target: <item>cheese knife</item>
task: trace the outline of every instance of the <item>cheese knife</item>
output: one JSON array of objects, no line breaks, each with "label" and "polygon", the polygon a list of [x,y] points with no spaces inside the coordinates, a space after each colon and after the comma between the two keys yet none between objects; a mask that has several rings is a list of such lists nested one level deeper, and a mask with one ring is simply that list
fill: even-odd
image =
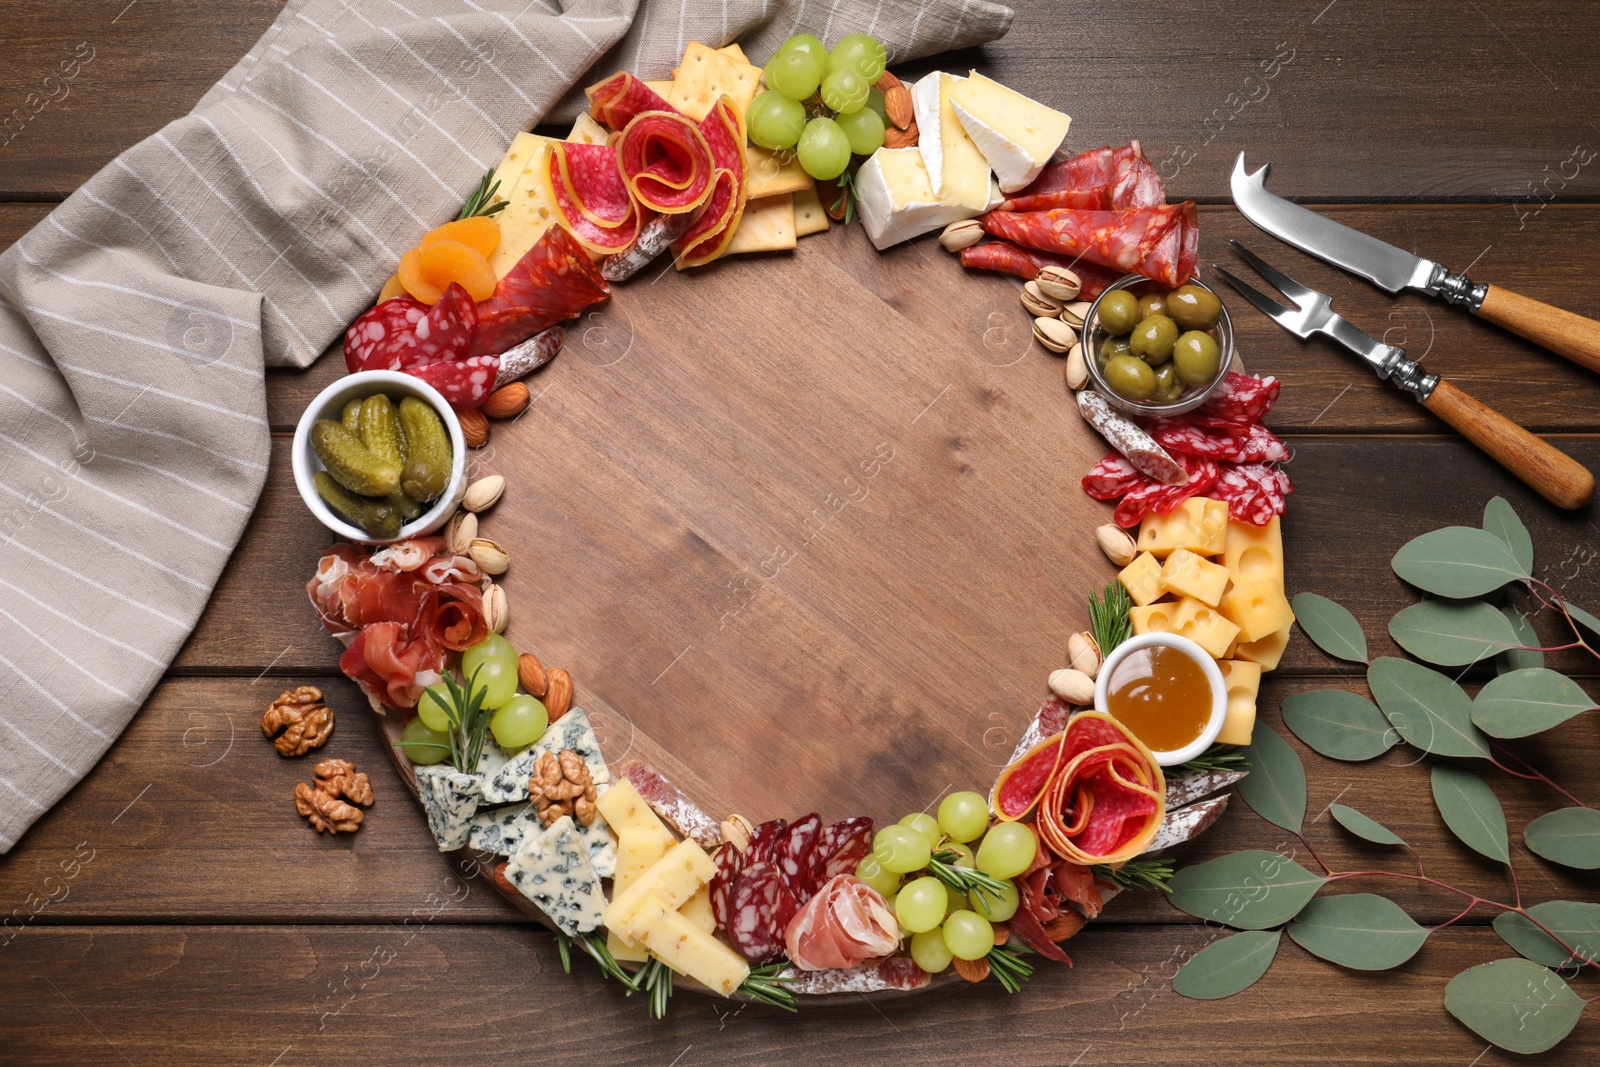
[{"label": "cheese knife", "polygon": [[1290,245],[1368,280],[1391,294],[1410,288],[1445,300],[1593,371],[1600,371],[1600,322],[1492,285],[1473,282],[1463,274],[1452,274],[1442,265],[1406,251],[1268,192],[1264,184],[1270,163],[1250,173],[1240,152],[1231,176],[1231,191],[1238,210],[1256,226]]}]

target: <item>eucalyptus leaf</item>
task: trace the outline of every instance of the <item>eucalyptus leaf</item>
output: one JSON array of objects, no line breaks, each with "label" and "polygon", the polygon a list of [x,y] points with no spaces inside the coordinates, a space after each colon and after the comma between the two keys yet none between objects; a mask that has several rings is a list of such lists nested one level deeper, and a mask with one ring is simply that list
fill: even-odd
[{"label": "eucalyptus leaf", "polygon": [[1545,902],[1526,909],[1529,916],[1558,937],[1571,948],[1570,952],[1526,916],[1513,912],[1503,912],[1493,921],[1494,930],[1518,953],[1535,962],[1550,967],[1564,966],[1576,959],[1591,961],[1600,960],[1600,903],[1556,900]]},{"label": "eucalyptus leaf", "polygon": [[1380,657],[1368,669],[1368,682],[1378,705],[1404,740],[1429,753],[1440,756],[1489,758],[1489,740],[1471,722],[1472,701],[1463,689],[1450,678],[1425,666],[1398,658]]},{"label": "eucalyptus leaf", "polygon": [[1526,613],[1510,605],[1503,605],[1498,609],[1507,620],[1521,645],[1530,647],[1509,649],[1496,657],[1495,666],[1497,674],[1505,674],[1516,670],[1543,667],[1545,662],[1544,654],[1539,648],[1539,638]]},{"label": "eucalyptus leaf", "polygon": [[1540,667],[1514,671],[1497,677],[1484,685],[1473,702],[1471,717],[1473,722],[1488,735],[1500,738],[1520,738],[1548,730],[1579,714],[1596,708],[1596,703],[1578,684],[1560,673]]},{"label": "eucalyptus leaf", "polygon": [[1600,868],[1600,811],[1585,807],[1567,807],[1548,813],[1528,824],[1523,831],[1524,842],[1533,853],[1549,861],[1572,868],[1590,870]]},{"label": "eucalyptus leaf", "polygon": [[1393,570],[1400,578],[1425,591],[1440,596],[1458,599],[1483,596],[1514,580],[1524,580],[1530,577],[1530,569],[1519,561],[1510,545],[1494,533],[1471,527],[1451,526],[1435,530],[1415,538],[1400,549],[1392,561]]},{"label": "eucalyptus leaf", "polygon": [[1391,635],[1402,648],[1426,662],[1447,666],[1465,666],[1514,648],[1522,644],[1512,626],[1496,607],[1483,601],[1426,600],[1402,610],[1391,619],[1388,628]]},{"label": "eucalyptus leaf", "polygon": [[1596,635],[1600,635],[1600,618],[1573,604],[1568,601],[1565,605],[1567,613],[1577,622]]},{"label": "eucalyptus leaf", "polygon": [[1446,824],[1463,843],[1491,859],[1510,864],[1510,849],[1506,820],[1501,804],[1491,788],[1478,776],[1463,768],[1447,764],[1438,764],[1432,768],[1431,781],[1434,800]]},{"label": "eucalyptus leaf", "polygon": [[1174,976],[1172,989],[1179,994],[1192,999],[1208,1000],[1225,998],[1247,989],[1263,976],[1273,960],[1281,940],[1281,930],[1239,932],[1212,942],[1187,961]]},{"label": "eucalyptus leaf", "polygon": [[1296,620],[1307,635],[1322,651],[1338,659],[1364,664],[1368,663],[1368,650],[1364,632],[1354,615],[1337,602],[1315,593],[1300,593],[1294,597],[1291,605]]},{"label": "eucalyptus leaf", "polygon": [[1328,758],[1347,761],[1365,761],[1381,755],[1399,741],[1397,732],[1377,706],[1360,695],[1341,689],[1318,689],[1293,693],[1282,700],[1281,711],[1284,724],[1311,749]]},{"label": "eucalyptus leaf", "polygon": [[1398,835],[1375,820],[1348,806],[1335,803],[1330,806],[1329,813],[1345,829],[1359,837],[1376,844],[1405,846],[1406,842]]},{"label": "eucalyptus leaf", "polygon": [[1555,1046],[1575,1028],[1586,1002],[1556,974],[1526,959],[1508,958],[1473,967],[1455,976],[1446,987],[1445,1005],[1451,1014],[1481,1037],[1502,1049],[1523,1054],[1541,1053]]},{"label": "eucalyptus leaf", "polygon": [[1240,929],[1262,930],[1280,926],[1294,917],[1327,881],[1286,856],[1265,850],[1245,850],[1181,869],[1172,879],[1169,900],[1182,911],[1199,918],[1211,920]]},{"label": "eucalyptus leaf", "polygon": [[1360,970],[1386,970],[1404,963],[1415,955],[1427,939],[1429,931],[1415,922],[1403,909],[1387,898],[1376,894],[1357,893],[1318,897],[1304,908],[1288,928],[1291,938],[1304,949],[1319,957],[1342,966]]},{"label": "eucalyptus leaf", "polygon": [[1532,574],[1534,555],[1531,537],[1527,529],[1508,501],[1498,496],[1489,501],[1485,508],[1482,526],[1484,530],[1493,534],[1504,541],[1523,570]]},{"label": "eucalyptus leaf", "polygon": [[1307,785],[1304,767],[1297,752],[1274,729],[1257,721],[1250,744],[1241,750],[1251,769],[1250,774],[1237,783],[1239,796],[1259,815],[1275,825],[1296,834],[1301,832],[1307,805]]}]

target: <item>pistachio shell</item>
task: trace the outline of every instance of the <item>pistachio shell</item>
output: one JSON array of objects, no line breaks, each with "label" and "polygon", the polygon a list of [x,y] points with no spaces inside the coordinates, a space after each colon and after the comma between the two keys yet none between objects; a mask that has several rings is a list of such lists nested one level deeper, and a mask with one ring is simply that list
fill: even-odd
[{"label": "pistachio shell", "polygon": [[1075,329],[1082,327],[1091,306],[1091,302],[1078,300],[1066,304],[1062,309],[1059,316],[1062,321]]},{"label": "pistachio shell", "polygon": [[1077,274],[1067,268],[1053,265],[1042,268],[1035,280],[1040,291],[1047,297],[1062,303],[1075,300],[1081,291],[1081,280]]},{"label": "pistachio shell", "polygon": [[1095,684],[1093,679],[1082,671],[1070,668],[1053,671],[1048,678],[1048,686],[1055,695],[1068,704],[1074,706],[1088,706],[1094,703]]},{"label": "pistachio shell", "polygon": [[497,576],[503,574],[509,568],[509,555],[504,548],[491,540],[474,537],[469,546],[468,553],[486,575]]},{"label": "pistachio shell", "polygon": [[1065,372],[1065,376],[1068,387],[1075,391],[1082,389],[1088,384],[1089,374],[1082,344],[1076,342],[1069,351]]},{"label": "pistachio shell", "polygon": [[482,610],[491,633],[503,633],[507,623],[508,607],[505,591],[497,584],[491,584],[482,594]]},{"label": "pistachio shell", "polygon": [[1132,562],[1137,552],[1137,547],[1133,538],[1124,530],[1113,524],[1104,524],[1096,529],[1095,534],[1097,542],[1102,551],[1111,562],[1121,568]]},{"label": "pistachio shell", "polygon": [[1085,631],[1071,635],[1068,640],[1067,649],[1070,668],[1081,672],[1091,678],[1096,676],[1101,664],[1101,654],[1097,643],[1091,633]]},{"label": "pistachio shell", "polygon": [[446,529],[447,548],[456,555],[469,555],[471,544],[476,538],[478,527],[478,520],[475,514],[465,511],[459,511],[450,521]]},{"label": "pistachio shell", "polygon": [[985,234],[982,225],[975,220],[969,219],[952,222],[940,233],[939,242],[946,251],[957,253],[979,242]]},{"label": "pistachio shell", "polygon": [[1036,340],[1047,349],[1058,354],[1065,354],[1077,343],[1077,336],[1074,330],[1059,319],[1046,316],[1040,316],[1035,319],[1033,332]]},{"label": "pistachio shell", "polygon": [[502,497],[505,487],[505,479],[499,475],[488,475],[469,485],[462,500],[462,506],[467,512],[478,513],[492,507]]},{"label": "pistachio shell", "polygon": [[1025,309],[1035,316],[1046,316],[1053,317],[1059,314],[1061,309],[1060,303],[1043,295],[1035,281],[1029,281],[1024,284],[1021,296],[1021,301]]}]

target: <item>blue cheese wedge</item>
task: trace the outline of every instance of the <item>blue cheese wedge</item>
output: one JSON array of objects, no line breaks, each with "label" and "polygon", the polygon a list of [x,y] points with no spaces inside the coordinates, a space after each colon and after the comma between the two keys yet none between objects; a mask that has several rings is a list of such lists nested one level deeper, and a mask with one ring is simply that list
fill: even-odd
[{"label": "blue cheese wedge", "polygon": [[478,775],[462,773],[447,765],[441,764],[414,768],[420,797],[429,825],[441,851],[448,852],[465,846],[468,842],[471,821],[482,799],[483,781]]},{"label": "blue cheese wedge", "polygon": [[953,114],[996,174],[1000,189],[1007,193],[1022,189],[1036,178],[1065,140],[1071,118],[974,71],[950,88],[950,101]]},{"label": "blue cheese wedge", "polygon": [[541,834],[526,839],[509,860],[504,871],[506,879],[549,916],[559,929],[574,938],[600,927],[606,902],[600,878],[589,862],[588,851],[570,816],[562,816]]},{"label": "blue cheese wedge", "polygon": [[[545,828],[534,806],[529,801],[479,811],[470,821],[468,843],[472,848],[509,858],[528,840],[545,832]],[[603,818],[598,813],[590,826],[584,826],[574,820],[574,832],[585,846],[591,867],[602,878],[614,877],[617,869],[618,855],[616,839]]]},{"label": "blue cheese wedge", "polygon": [[558,754],[563,750],[572,750],[580,756],[588,767],[593,781],[597,786],[610,783],[610,776],[590,720],[581,708],[573,708],[549,728],[539,740],[513,758],[483,785],[484,801],[493,805],[529,800],[529,780],[539,756],[545,753]]}]

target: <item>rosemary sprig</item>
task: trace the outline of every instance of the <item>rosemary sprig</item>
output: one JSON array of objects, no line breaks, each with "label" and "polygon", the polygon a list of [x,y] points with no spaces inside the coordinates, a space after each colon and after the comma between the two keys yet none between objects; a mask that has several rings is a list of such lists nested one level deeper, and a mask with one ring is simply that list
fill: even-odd
[{"label": "rosemary sprig", "polygon": [[978,892],[980,902],[985,896],[999,900],[1004,896],[1009,883],[975,869],[956,866],[958,854],[951,850],[946,849],[933,853],[928,866],[928,873],[950,888],[966,893]]},{"label": "rosemary sprig", "polygon": [[558,929],[555,934],[558,952],[563,971],[567,975],[571,974],[571,937]]},{"label": "rosemary sprig", "polygon": [[479,215],[492,216],[507,207],[508,200],[493,201],[501,183],[493,179],[494,169],[490,168],[485,174],[466,201],[458,216],[458,221]]},{"label": "rosemary sprig", "polygon": [[634,976],[635,988],[629,991],[630,997],[634,991],[644,991],[647,996],[647,1011],[650,1019],[659,1020],[665,1017],[669,999],[673,991],[673,973],[669,967],[656,958],[650,958]]},{"label": "rosemary sprig", "polygon": [[850,166],[834,180],[838,190],[838,196],[828,210],[830,216],[840,220],[847,227],[853,220],[857,196],[855,186],[856,167]]},{"label": "rosemary sprig", "polygon": [[474,773],[479,765],[493,712],[483,706],[488,687],[477,685],[477,670],[464,688],[446,671],[441,675],[449,697],[448,702],[436,693],[427,694],[444,712],[449,724],[447,732],[449,736],[452,762],[461,772]]},{"label": "rosemary sprig", "polygon": [[1210,772],[1240,770],[1248,770],[1249,764],[1247,757],[1235,746],[1220,744],[1212,744],[1205,752],[1175,769],[1175,773],[1190,772]]},{"label": "rosemary sprig", "polygon": [[574,943],[597,962],[604,976],[615,979],[632,991],[637,991],[638,987],[636,976],[630,974],[622,968],[607,948],[605,934],[598,931],[592,931],[581,935]]},{"label": "rosemary sprig", "polygon": [[1088,606],[1092,632],[1099,647],[1102,659],[1131,636],[1131,623],[1129,618],[1132,602],[1120,581],[1113,580],[1107,584],[1103,593],[1097,596],[1094,592],[1089,595]]},{"label": "rosemary sprig", "polygon": [[1034,971],[1033,965],[1024,959],[1017,953],[1003,946],[995,946],[988,954],[991,975],[1011,994],[1020,991],[1020,983],[1029,979]]},{"label": "rosemary sprig", "polygon": [[780,977],[780,972],[788,967],[785,961],[752,968],[744,981],[735,992],[754,1001],[792,1012],[798,1012],[794,995],[786,986],[795,979],[791,977]]},{"label": "rosemary sprig", "polygon": [[1171,892],[1170,882],[1175,871],[1169,863],[1154,857],[1137,857],[1113,869],[1107,865],[1097,865],[1090,868],[1095,876],[1112,882],[1128,890],[1158,889],[1167,893]]}]

